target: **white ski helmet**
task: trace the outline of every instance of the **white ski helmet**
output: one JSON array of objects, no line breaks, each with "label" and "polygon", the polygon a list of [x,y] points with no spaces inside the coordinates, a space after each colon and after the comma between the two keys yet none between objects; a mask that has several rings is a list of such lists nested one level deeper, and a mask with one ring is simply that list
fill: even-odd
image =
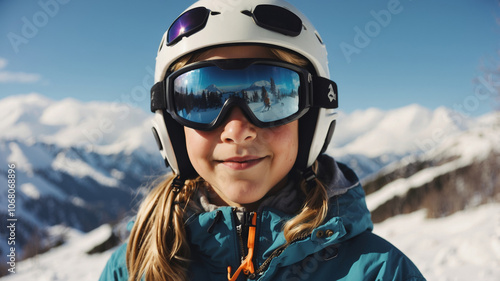
[{"label": "white ski helmet", "polygon": [[[176,38],[166,31],[161,41],[156,59],[155,82],[151,92],[151,109],[155,114],[152,130],[163,158],[177,176],[183,179],[193,178],[198,175],[192,166],[187,153],[183,126],[176,122],[166,110],[165,101],[163,97],[164,93],[158,94],[156,86],[168,76],[171,65],[184,55],[204,49],[237,44],[248,45],[259,44],[287,50],[299,54],[308,60],[315,69],[313,75],[325,80],[330,78],[328,64],[326,48],[316,30],[309,20],[298,10],[288,2],[281,0],[202,0],[195,3],[185,10],[181,17],[187,12],[195,9],[207,11],[203,23],[194,30]],[[329,143],[335,127],[337,100],[337,91],[335,83],[327,80],[332,83],[324,83],[324,93],[335,106],[319,107],[311,107],[307,113],[299,119],[299,149],[295,167],[303,172],[309,169],[320,154],[324,152]],[[279,7],[292,13],[301,20],[297,32],[282,30],[283,26],[266,26],[258,22],[255,16],[257,6],[270,6]]]}]

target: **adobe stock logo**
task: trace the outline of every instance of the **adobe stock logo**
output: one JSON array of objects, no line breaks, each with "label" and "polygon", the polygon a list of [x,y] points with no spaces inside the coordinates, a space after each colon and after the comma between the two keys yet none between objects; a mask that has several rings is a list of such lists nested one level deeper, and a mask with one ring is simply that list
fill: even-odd
[{"label": "adobe stock logo", "polygon": [[377,37],[379,35],[383,28],[387,27],[390,23],[392,19],[392,15],[395,15],[400,13],[404,10],[399,0],[390,0],[387,4],[387,9],[383,9],[377,12],[373,10],[369,11],[374,20],[368,21],[365,25],[363,30],[358,26],[353,27],[355,34],[353,40],[353,45],[345,42],[340,43],[340,48],[345,57],[347,62],[350,63],[352,59],[351,58],[352,55],[361,53],[361,50],[369,46],[373,38]]},{"label": "adobe stock logo", "polygon": [[41,9],[35,12],[30,19],[24,15],[21,19],[23,23],[19,35],[18,33],[10,32],[6,35],[15,53],[19,53],[19,47],[23,44],[28,44],[30,39],[33,39],[38,33],[40,28],[45,27],[49,22],[50,18],[54,18],[58,14],[60,10],[60,6],[66,4],[70,2],[70,0],[48,0],[44,1],[42,0],[37,2]]}]

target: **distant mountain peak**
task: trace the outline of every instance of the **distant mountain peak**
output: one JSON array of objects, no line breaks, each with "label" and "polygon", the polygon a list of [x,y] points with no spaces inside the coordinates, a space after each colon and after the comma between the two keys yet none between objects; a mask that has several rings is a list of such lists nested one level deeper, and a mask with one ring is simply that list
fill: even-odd
[{"label": "distant mountain peak", "polygon": [[152,115],[130,105],[108,102],[83,102],[73,98],[66,98],[62,100],[53,100],[37,93],[32,93],[27,95],[12,96],[0,100],[0,131],[4,132],[0,136],[0,140],[38,141],[50,144],[54,144],[64,147],[90,147],[103,153],[112,154],[125,151],[130,153],[139,148],[156,154],[154,139],[150,132]]},{"label": "distant mountain peak", "polygon": [[261,81],[257,81],[253,83],[251,83],[253,84],[245,89],[245,90],[249,91],[262,90],[260,89],[264,86],[268,91],[270,89],[271,85],[269,81],[265,80],[259,80]]},{"label": "distant mountain peak", "polygon": [[204,89],[209,92],[223,93],[224,91],[221,90],[214,84],[212,84],[208,86]]}]

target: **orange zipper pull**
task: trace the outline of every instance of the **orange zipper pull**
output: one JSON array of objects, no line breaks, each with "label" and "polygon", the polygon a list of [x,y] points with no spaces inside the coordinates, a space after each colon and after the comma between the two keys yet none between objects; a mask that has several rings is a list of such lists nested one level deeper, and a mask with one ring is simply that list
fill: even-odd
[{"label": "orange zipper pull", "polygon": [[228,266],[227,271],[228,269],[228,281],[235,281],[238,277],[242,270],[245,275],[251,274],[255,272],[254,267],[252,260],[254,252],[255,244],[256,230],[257,214],[253,212],[252,220],[252,224],[249,228],[248,240],[247,245],[248,249],[248,253],[246,257],[241,264],[232,277],[231,276],[231,266]]}]

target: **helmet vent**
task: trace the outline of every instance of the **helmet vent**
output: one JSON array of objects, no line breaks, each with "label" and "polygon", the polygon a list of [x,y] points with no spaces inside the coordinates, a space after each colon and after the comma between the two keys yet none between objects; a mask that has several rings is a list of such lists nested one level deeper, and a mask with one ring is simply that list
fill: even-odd
[{"label": "helmet vent", "polygon": [[163,46],[165,42],[165,38],[162,38],[162,40],[159,46],[158,52],[160,52],[161,51]]},{"label": "helmet vent", "polygon": [[319,42],[323,45],[324,45],[322,38],[320,36],[316,30],[315,33],[315,34]]},{"label": "helmet vent", "polygon": [[252,17],[252,12],[248,10],[242,10],[241,13],[247,16]]}]

